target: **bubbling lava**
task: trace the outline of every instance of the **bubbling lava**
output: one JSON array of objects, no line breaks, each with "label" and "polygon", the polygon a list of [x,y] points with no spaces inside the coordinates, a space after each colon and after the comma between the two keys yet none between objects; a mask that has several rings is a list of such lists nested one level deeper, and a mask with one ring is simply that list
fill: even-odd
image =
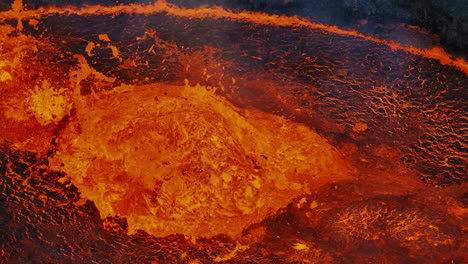
[{"label": "bubbling lava", "polygon": [[197,236],[208,236],[225,233],[235,237],[247,226],[261,220],[287,204],[293,198],[317,188],[325,183],[351,177],[350,171],[338,153],[324,139],[308,128],[273,115],[253,110],[242,110],[235,107],[224,99],[205,87],[175,86],[153,84],[122,93],[108,94],[99,99],[89,97],[76,102],[76,113],[68,128],[62,132],[59,141],[59,150],[52,160],[57,169],[63,169],[80,190],[84,198],[94,201],[103,216],[121,215],[128,219],[130,231],[142,229],[156,236],[164,236],[176,233]]}]

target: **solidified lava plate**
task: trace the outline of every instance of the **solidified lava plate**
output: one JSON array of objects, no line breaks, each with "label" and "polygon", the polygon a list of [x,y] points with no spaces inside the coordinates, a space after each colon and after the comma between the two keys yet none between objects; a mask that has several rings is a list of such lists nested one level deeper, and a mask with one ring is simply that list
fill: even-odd
[{"label": "solidified lava plate", "polygon": [[15,0],[10,11],[0,13],[0,174],[0,263],[411,263],[464,263],[466,249],[466,162],[468,65],[464,60],[453,58],[440,49],[424,50],[366,36],[353,31],[315,23],[299,18],[213,8],[185,9],[160,1],[150,5],[55,7],[27,10],[20,0]]}]

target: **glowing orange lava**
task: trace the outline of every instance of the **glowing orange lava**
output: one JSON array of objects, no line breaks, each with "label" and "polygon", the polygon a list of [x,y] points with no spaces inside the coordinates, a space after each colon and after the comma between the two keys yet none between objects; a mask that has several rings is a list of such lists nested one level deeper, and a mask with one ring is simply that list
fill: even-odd
[{"label": "glowing orange lava", "polygon": [[306,127],[259,111],[238,109],[219,96],[203,87],[182,87],[154,84],[122,93],[103,95],[98,98],[78,98],[75,103],[76,113],[68,129],[63,132],[59,140],[59,150],[53,160],[56,169],[63,169],[82,192],[82,196],[95,202],[103,217],[117,215],[128,218],[131,233],[140,228],[157,236],[164,236],[176,233],[199,236],[208,236],[225,233],[235,237],[248,225],[259,221],[284,206],[293,198],[317,188],[325,183],[351,177],[350,172],[338,153],[326,141]]},{"label": "glowing orange lava", "polygon": [[[56,139],[55,155],[50,159],[51,168],[65,172],[73,184],[79,188],[82,198],[93,201],[99,210],[102,218],[118,215],[127,218],[131,234],[141,229],[157,236],[165,236],[177,233],[194,236],[211,236],[224,233],[236,238],[246,226],[260,221],[285,206],[295,197],[309,193],[327,183],[353,177],[352,169],[328,142],[309,128],[281,117],[250,109],[239,109],[215,93],[215,88],[196,86],[174,86],[157,83],[145,86],[122,85],[99,94],[81,95],[82,82],[91,76],[97,85],[116,81],[95,70],[82,55],[73,55],[78,63],[68,74],[68,87],[58,87],[45,78],[30,90],[27,84],[17,85],[27,80],[14,80],[10,73],[18,72],[27,62],[21,59],[27,55],[35,38],[21,34],[18,38],[6,38],[4,45],[10,42],[24,48],[11,50],[7,55],[17,59],[4,68],[5,82],[12,92],[3,103],[5,123],[17,124],[16,132],[29,129],[34,123],[39,134],[20,133],[24,137],[19,139],[15,133],[4,138],[16,142],[18,147],[43,152],[48,150],[53,131],[66,116],[68,125],[62,129]],[[119,58],[118,49],[109,44],[114,57]],[[94,45],[87,44],[86,51],[92,57]],[[16,29],[4,25],[5,35]],[[109,43],[109,37],[102,33],[99,38]],[[9,127],[2,131],[12,131]]]},{"label": "glowing orange lava", "polygon": [[[84,242],[73,239],[73,232],[87,231],[84,239],[97,240],[97,250],[106,250],[105,243],[126,245],[129,252],[148,243],[151,262],[158,256],[161,263],[196,262],[255,263],[341,263],[352,260],[356,263],[409,263],[418,258],[436,263],[446,263],[462,254],[466,246],[463,241],[467,211],[462,199],[467,184],[446,189],[421,182],[417,171],[403,162],[415,157],[407,154],[426,149],[415,143],[434,143],[445,135],[445,127],[427,128],[437,122],[446,122],[454,139],[462,136],[443,114],[448,79],[461,87],[468,68],[466,61],[452,57],[440,48],[425,50],[367,36],[355,31],[311,22],[302,18],[223,9],[219,7],[187,9],[161,1],[148,5],[55,7],[25,10],[21,0],[15,0],[11,10],[0,14],[0,21],[17,20],[0,25],[0,139],[2,144],[0,170],[4,172],[6,190],[0,198],[13,194],[8,206],[12,207],[11,241],[16,241],[17,215],[42,215],[41,229],[29,223],[40,244],[50,238],[38,231],[54,226],[60,238],[68,236],[63,244],[69,246],[73,258]],[[164,13],[164,19],[206,18],[273,26],[313,29],[343,36],[346,41],[330,52],[325,48],[328,38],[315,46],[317,53],[301,53],[300,48],[281,45],[300,35],[286,35],[277,46],[298,57],[279,56],[265,51],[273,60],[258,58],[247,42],[228,50],[195,41],[188,48],[170,38],[160,38],[150,22],[142,30],[131,35],[132,49],[125,50],[127,41],[118,41],[108,31],[77,32],[79,44],[66,42],[77,36],[63,34],[69,27],[63,26],[55,35],[37,31],[42,19],[55,14],[87,16],[104,15],[109,19],[120,13],[139,14]],[[357,48],[344,55],[337,50],[351,47],[356,39],[377,50],[364,54],[369,72],[351,69],[362,64],[353,60]],[[176,78],[158,79],[145,71],[158,71],[167,58],[168,71],[174,70]],[[277,43],[264,47],[271,39],[253,40],[252,49],[276,48]],[[389,48],[406,51],[411,60],[399,59]],[[271,73],[263,68],[257,72],[254,65],[273,64]],[[456,152],[441,143],[440,150],[428,153]],[[432,142],[422,136],[442,130]],[[447,154],[446,166],[460,162]],[[86,230],[74,225],[85,224],[95,220]],[[60,225],[66,217],[69,233]],[[439,71],[437,77],[427,76],[430,70]],[[428,99],[435,101],[434,106],[419,102]],[[413,62],[423,61],[420,56],[426,58],[418,69]],[[220,75],[232,86],[224,87]],[[84,262],[90,253],[83,248]],[[384,56],[378,57],[380,50],[389,51]],[[296,82],[306,74],[313,77]],[[227,52],[226,57],[211,54]],[[33,243],[24,238],[25,247]],[[451,99],[447,104],[461,105]],[[402,61],[403,67],[392,71]],[[347,103],[357,107],[344,108]],[[369,78],[381,74],[382,78]]]}]

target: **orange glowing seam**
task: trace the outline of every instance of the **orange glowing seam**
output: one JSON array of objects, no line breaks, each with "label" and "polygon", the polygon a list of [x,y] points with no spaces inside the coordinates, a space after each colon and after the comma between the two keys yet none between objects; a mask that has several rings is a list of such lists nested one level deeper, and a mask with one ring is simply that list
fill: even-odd
[{"label": "orange glowing seam", "polygon": [[66,7],[60,7],[40,8],[36,10],[21,10],[21,0],[16,0],[12,10],[0,13],[0,21],[11,19],[16,19],[20,21],[24,19],[38,18],[43,15],[50,14],[102,15],[122,13],[139,14],[151,14],[165,12],[170,15],[182,17],[199,18],[221,18],[233,20],[240,20],[262,25],[289,26],[297,27],[301,26],[313,29],[320,29],[329,32],[341,35],[352,36],[388,46],[395,50],[401,50],[427,58],[438,60],[441,64],[446,65],[454,66],[468,75],[468,62],[462,58],[455,58],[446,52],[440,47],[435,47],[431,49],[423,49],[410,46],[405,46],[396,42],[380,39],[375,37],[367,36],[354,30],[341,29],[336,26],[312,22],[306,19],[295,16],[271,15],[264,13],[243,11],[241,12],[235,12],[218,7],[204,7],[191,9],[177,6],[170,4],[163,0],[160,0],[152,4],[146,5],[131,4],[127,5],[109,6],[96,5],[79,8],[70,6]]}]

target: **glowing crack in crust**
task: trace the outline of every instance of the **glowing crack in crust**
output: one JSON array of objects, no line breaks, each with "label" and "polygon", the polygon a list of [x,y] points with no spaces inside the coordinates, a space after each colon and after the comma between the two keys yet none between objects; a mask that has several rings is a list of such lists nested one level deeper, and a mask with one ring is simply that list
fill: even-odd
[{"label": "glowing crack in crust", "polygon": [[224,233],[234,236],[238,235],[247,225],[260,221],[288,203],[291,199],[325,183],[351,177],[350,171],[339,155],[327,141],[305,126],[288,121],[280,117],[255,110],[238,109],[226,100],[215,94],[213,89],[197,86],[172,86],[155,84],[136,88],[130,92],[108,94],[100,97],[79,97],[75,102],[76,114],[59,140],[59,150],[52,163],[64,170],[82,193],[82,197],[94,201],[102,216],[115,215],[127,217],[131,233],[140,228],[156,236],[164,236],[176,233],[199,236],[206,236]]}]

